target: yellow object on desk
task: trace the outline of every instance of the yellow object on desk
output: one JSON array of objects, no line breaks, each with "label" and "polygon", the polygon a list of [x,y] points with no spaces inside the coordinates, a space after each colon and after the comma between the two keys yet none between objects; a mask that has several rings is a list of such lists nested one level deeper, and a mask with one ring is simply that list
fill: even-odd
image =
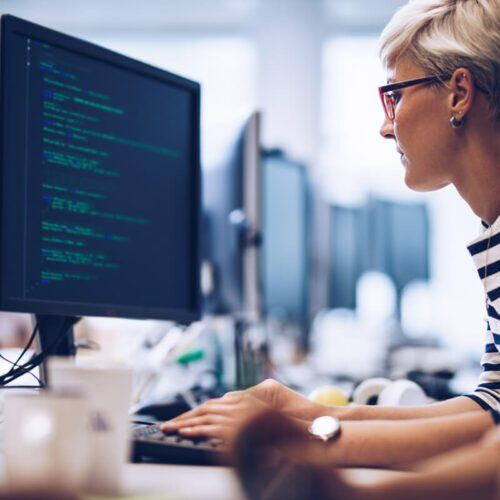
[{"label": "yellow object on desk", "polygon": [[330,406],[344,406],[349,404],[348,398],[346,396],[338,387],[332,386],[321,386],[312,391],[309,395],[309,399],[319,404]]}]

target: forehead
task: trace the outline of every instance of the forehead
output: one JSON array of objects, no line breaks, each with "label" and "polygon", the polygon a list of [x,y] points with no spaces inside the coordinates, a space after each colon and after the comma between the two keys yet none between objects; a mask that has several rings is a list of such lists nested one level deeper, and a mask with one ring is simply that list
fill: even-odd
[{"label": "forehead", "polygon": [[409,59],[405,57],[402,57],[396,60],[395,64],[387,69],[387,79],[388,83],[397,82],[426,76],[425,71],[419,66]]}]

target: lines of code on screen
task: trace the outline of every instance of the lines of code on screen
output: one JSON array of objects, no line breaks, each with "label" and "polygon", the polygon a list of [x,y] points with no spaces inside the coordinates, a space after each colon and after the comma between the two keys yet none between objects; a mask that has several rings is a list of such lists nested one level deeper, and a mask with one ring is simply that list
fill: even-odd
[{"label": "lines of code on screen", "polygon": [[35,40],[19,36],[15,43],[24,67],[18,67],[20,94],[24,93],[24,158],[19,158],[17,182],[12,186],[22,204],[17,227],[23,263],[16,267],[15,282],[23,285],[18,294],[24,299],[118,306],[161,308],[185,307],[189,304],[192,266],[187,257],[190,253],[192,214],[189,197],[192,172],[189,168],[192,152],[191,96],[185,90],[155,79],[79,54]]}]

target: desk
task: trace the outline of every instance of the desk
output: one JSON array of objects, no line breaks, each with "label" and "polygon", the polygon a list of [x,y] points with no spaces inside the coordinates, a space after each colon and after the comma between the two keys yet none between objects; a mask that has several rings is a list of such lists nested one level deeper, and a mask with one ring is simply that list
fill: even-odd
[{"label": "desk", "polygon": [[[135,500],[208,500],[241,500],[245,499],[233,470],[227,467],[195,466],[148,464],[126,464],[124,468],[123,481],[123,498],[126,500],[128,496],[133,495]],[[383,479],[412,473],[405,472],[371,469],[356,469],[343,469],[343,473],[353,482],[359,484],[366,484]],[[0,453],[0,488],[4,486],[6,480],[5,475],[4,458]],[[113,500],[121,498],[117,495]],[[98,497],[104,500],[108,497]]]},{"label": "desk", "polygon": [[[124,473],[124,490],[126,494],[151,494],[153,498],[180,500],[243,500],[244,497],[236,477],[231,469],[226,467],[212,467],[145,464],[127,464]],[[371,469],[344,469],[344,473],[354,482],[360,484],[368,484],[377,480],[412,473]]]},{"label": "desk", "polygon": [[126,464],[124,472],[124,493],[129,494],[143,494],[147,493],[156,494],[161,498],[176,500],[243,500],[244,498],[237,479],[232,470],[226,467],[169,465],[149,464]]}]

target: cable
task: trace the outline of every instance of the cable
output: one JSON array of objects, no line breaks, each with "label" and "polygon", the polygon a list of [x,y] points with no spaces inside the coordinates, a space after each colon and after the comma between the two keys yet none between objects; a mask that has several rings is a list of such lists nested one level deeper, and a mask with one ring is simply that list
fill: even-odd
[{"label": "cable", "polygon": [[[1,354],[0,353],[0,358],[12,365],[10,369],[4,376],[10,375],[16,367],[20,368],[24,365],[20,365],[19,362],[30,348],[35,338],[36,334],[38,330],[38,321],[34,327],[31,335],[26,345],[18,357],[14,362],[10,360]],[[28,373],[37,380],[41,387],[44,385],[41,381],[33,372]],[[32,360],[30,359],[29,363]]]},{"label": "cable", "polygon": [[80,318],[75,319],[74,317],[68,317],[63,324],[59,333],[50,345],[42,352],[36,355],[34,355],[32,359],[23,365],[15,369],[10,373],[0,377],[0,385],[4,385],[9,383],[20,376],[28,372],[42,363],[45,359],[60,342],[66,334],[68,329],[80,319]]},{"label": "cable", "polygon": [[43,361],[52,350],[59,342],[63,336],[66,332],[69,325],[67,327],[67,322],[64,322],[61,331],[54,341],[52,342],[46,350],[38,354],[35,354],[29,361],[17,368],[12,370],[5,375],[0,377],[0,385],[4,385],[9,383],[18,378],[24,374],[29,372],[43,362]]},{"label": "cable", "polygon": [[[4,355],[0,354],[0,359],[2,359],[8,363],[12,365],[12,366],[11,370],[5,375],[9,375],[14,367],[23,367],[18,362],[21,357],[17,357],[19,359],[14,362],[10,360],[6,357]],[[44,386],[43,385],[41,381],[34,373],[31,372],[28,374],[35,378],[40,385],[40,386]]]},{"label": "cable", "polygon": [[41,364],[45,359],[59,343],[67,332],[68,328],[74,324],[74,319],[71,316],[64,321],[60,332],[49,346],[42,352],[34,356],[31,360],[17,368],[13,369],[8,373],[0,377],[0,386],[3,386],[7,384]]},{"label": "cable", "polygon": [[19,362],[31,346],[35,338],[36,334],[38,330],[38,322],[36,322],[29,340],[27,344],[21,353],[18,358],[14,363],[14,365],[11,369],[7,374],[8,374],[13,371],[14,367],[15,366],[19,364]]},{"label": "cable", "polygon": [[39,389],[43,388],[43,386],[29,385],[12,385],[8,386],[0,386],[0,390],[7,389]]}]

